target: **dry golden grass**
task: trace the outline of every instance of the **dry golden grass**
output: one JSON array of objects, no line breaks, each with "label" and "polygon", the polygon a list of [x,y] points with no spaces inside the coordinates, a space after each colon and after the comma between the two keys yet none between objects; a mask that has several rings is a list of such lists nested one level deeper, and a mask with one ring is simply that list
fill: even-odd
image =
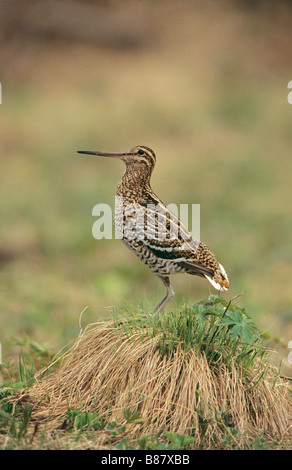
[{"label": "dry golden grass", "polygon": [[[34,404],[32,416],[34,420],[46,422],[46,431],[58,430],[64,424],[68,408],[89,411],[98,411],[99,415],[122,424],[126,421],[122,410],[129,409],[140,412],[141,419],[127,426],[127,436],[135,440],[146,434],[157,436],[167,431],[194,436],[196,440],[194,445],[199,446],[204,435],[204,445],[222,447],[222,439],[229,432],[237,447],[244,447],[246,440],[255,437],[261,432],[266,432],[269,437],[283,443],[289,440],[291,417],[291,398],[289,394],[287,382],[276,375],[274,368],[261,363],[243,373],[237,364],[209,364],[204,353],[199,355],[192,347],[186,353],[181,343],[168,355],[162,355],[159,349],[161,334],[158,329],[156,336],[148,327],[138,330],[126,331],[123,324],[110,321],[92,325],[83,332],[64,356],[58,369],[49,374],[39,374],[34,384],[22,397]],[[101,431],[99,436],[101,448],[106,444],[107,435]],[[233,438],[231,428],[236,428],[240,432]]]}]

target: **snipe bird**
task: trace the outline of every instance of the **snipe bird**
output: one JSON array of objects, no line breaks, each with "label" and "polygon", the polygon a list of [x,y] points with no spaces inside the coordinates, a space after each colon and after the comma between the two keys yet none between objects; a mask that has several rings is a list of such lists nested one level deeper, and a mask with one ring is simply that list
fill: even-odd
[{"label": "snipe bird", "polygon": [[204,243],[193,238],[189,231],[175,215],[171,213],[153,191],[150,184],[151,175],[156,162],[156,154],[148,147],[139,145],[134,147],[129,151],[122,153],[114,153],[98,151],[78,151],[78,153],[116,158],[121,160],[126,164],[126,169],[122,178],[117,187],[115,209],[115,226],[120,238],[162,281],[167,289],[166,294],[154,309],[154,316],[162,311],[174,295],[174,291],[170,283],[169,276],[175,273],[186,273],[207,278],[210,283],[218,290],[227,290],[229,286],[227,275],[223,267]]}]

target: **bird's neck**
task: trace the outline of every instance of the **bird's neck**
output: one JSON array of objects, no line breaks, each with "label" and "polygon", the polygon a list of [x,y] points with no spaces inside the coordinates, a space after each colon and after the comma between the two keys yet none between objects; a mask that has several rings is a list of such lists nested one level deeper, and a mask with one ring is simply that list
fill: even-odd
[{"label": "bird's neck", "polygon": [[134,200],[138,200],[145,191],[151,191],[150,181],[151,173],[148,169],[142,168],[139,166],[136,167],[127,165],[125,172],[117,187],[116,195],[125,197]]}]

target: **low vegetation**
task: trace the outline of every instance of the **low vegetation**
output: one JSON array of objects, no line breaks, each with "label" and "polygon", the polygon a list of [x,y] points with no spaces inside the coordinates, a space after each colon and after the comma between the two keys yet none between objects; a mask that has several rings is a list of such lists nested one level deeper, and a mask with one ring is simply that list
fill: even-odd
[{"label": "low vegetation", "polygon": [[[17,368],[10,364],[1,367],[7,381],[2,389],[0,418],[1,434],[1,448],[43,448],[142,449],[237,449],[288,448],[292,442],[289,428],[291,421],[291,399],[287,381],[279,376],[278,371],[269,361],[269,349],[265,346],[261,333],[245,310],[217,296],[213,297],[156,318],[135,313],[133,309],[116,311],[113,320],[89,325],[61,356],[52,358],[45,347],[30,343],[30,357],[20,357]],[[44,365],[44,358],[49,359],[49,365],[35,370],[32,364]]]}]

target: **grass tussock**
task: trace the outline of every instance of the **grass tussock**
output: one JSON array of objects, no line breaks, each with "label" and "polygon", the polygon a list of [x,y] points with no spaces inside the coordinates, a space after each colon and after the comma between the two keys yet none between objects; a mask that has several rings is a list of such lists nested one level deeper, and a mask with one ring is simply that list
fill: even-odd
[{"label": "grass tussock", "polygon": [[[248,439],[255,438],[261,433],[280,442],[288,437],[291,420],[291,402],[287,382],[277,376],[277,371],[267,362],[265,349],[258,331],[243,309],[239,309],[217,297],[207,300],[157,319],[118,314],[114,320],[91,325],[80,335],[71,348],[62,358],[59,368],[50,374],[44,373],[36,378],[35,383],[23,395],[33,406],[32,418],[37,421],[45,420],[47,429],[65,428],[72,417],[72,410],[82,410],[90,414],[97,411],[99,422],[128,423],[126,436],[138,439],[146,435],[157,436],[173,433],[192,437],[193,445],[199,447],[224,447],[224,443],[231,441],[236,448],[244,448]],[[100,436],[100,445],[106,445],[106,433],[102,430]]]}]

